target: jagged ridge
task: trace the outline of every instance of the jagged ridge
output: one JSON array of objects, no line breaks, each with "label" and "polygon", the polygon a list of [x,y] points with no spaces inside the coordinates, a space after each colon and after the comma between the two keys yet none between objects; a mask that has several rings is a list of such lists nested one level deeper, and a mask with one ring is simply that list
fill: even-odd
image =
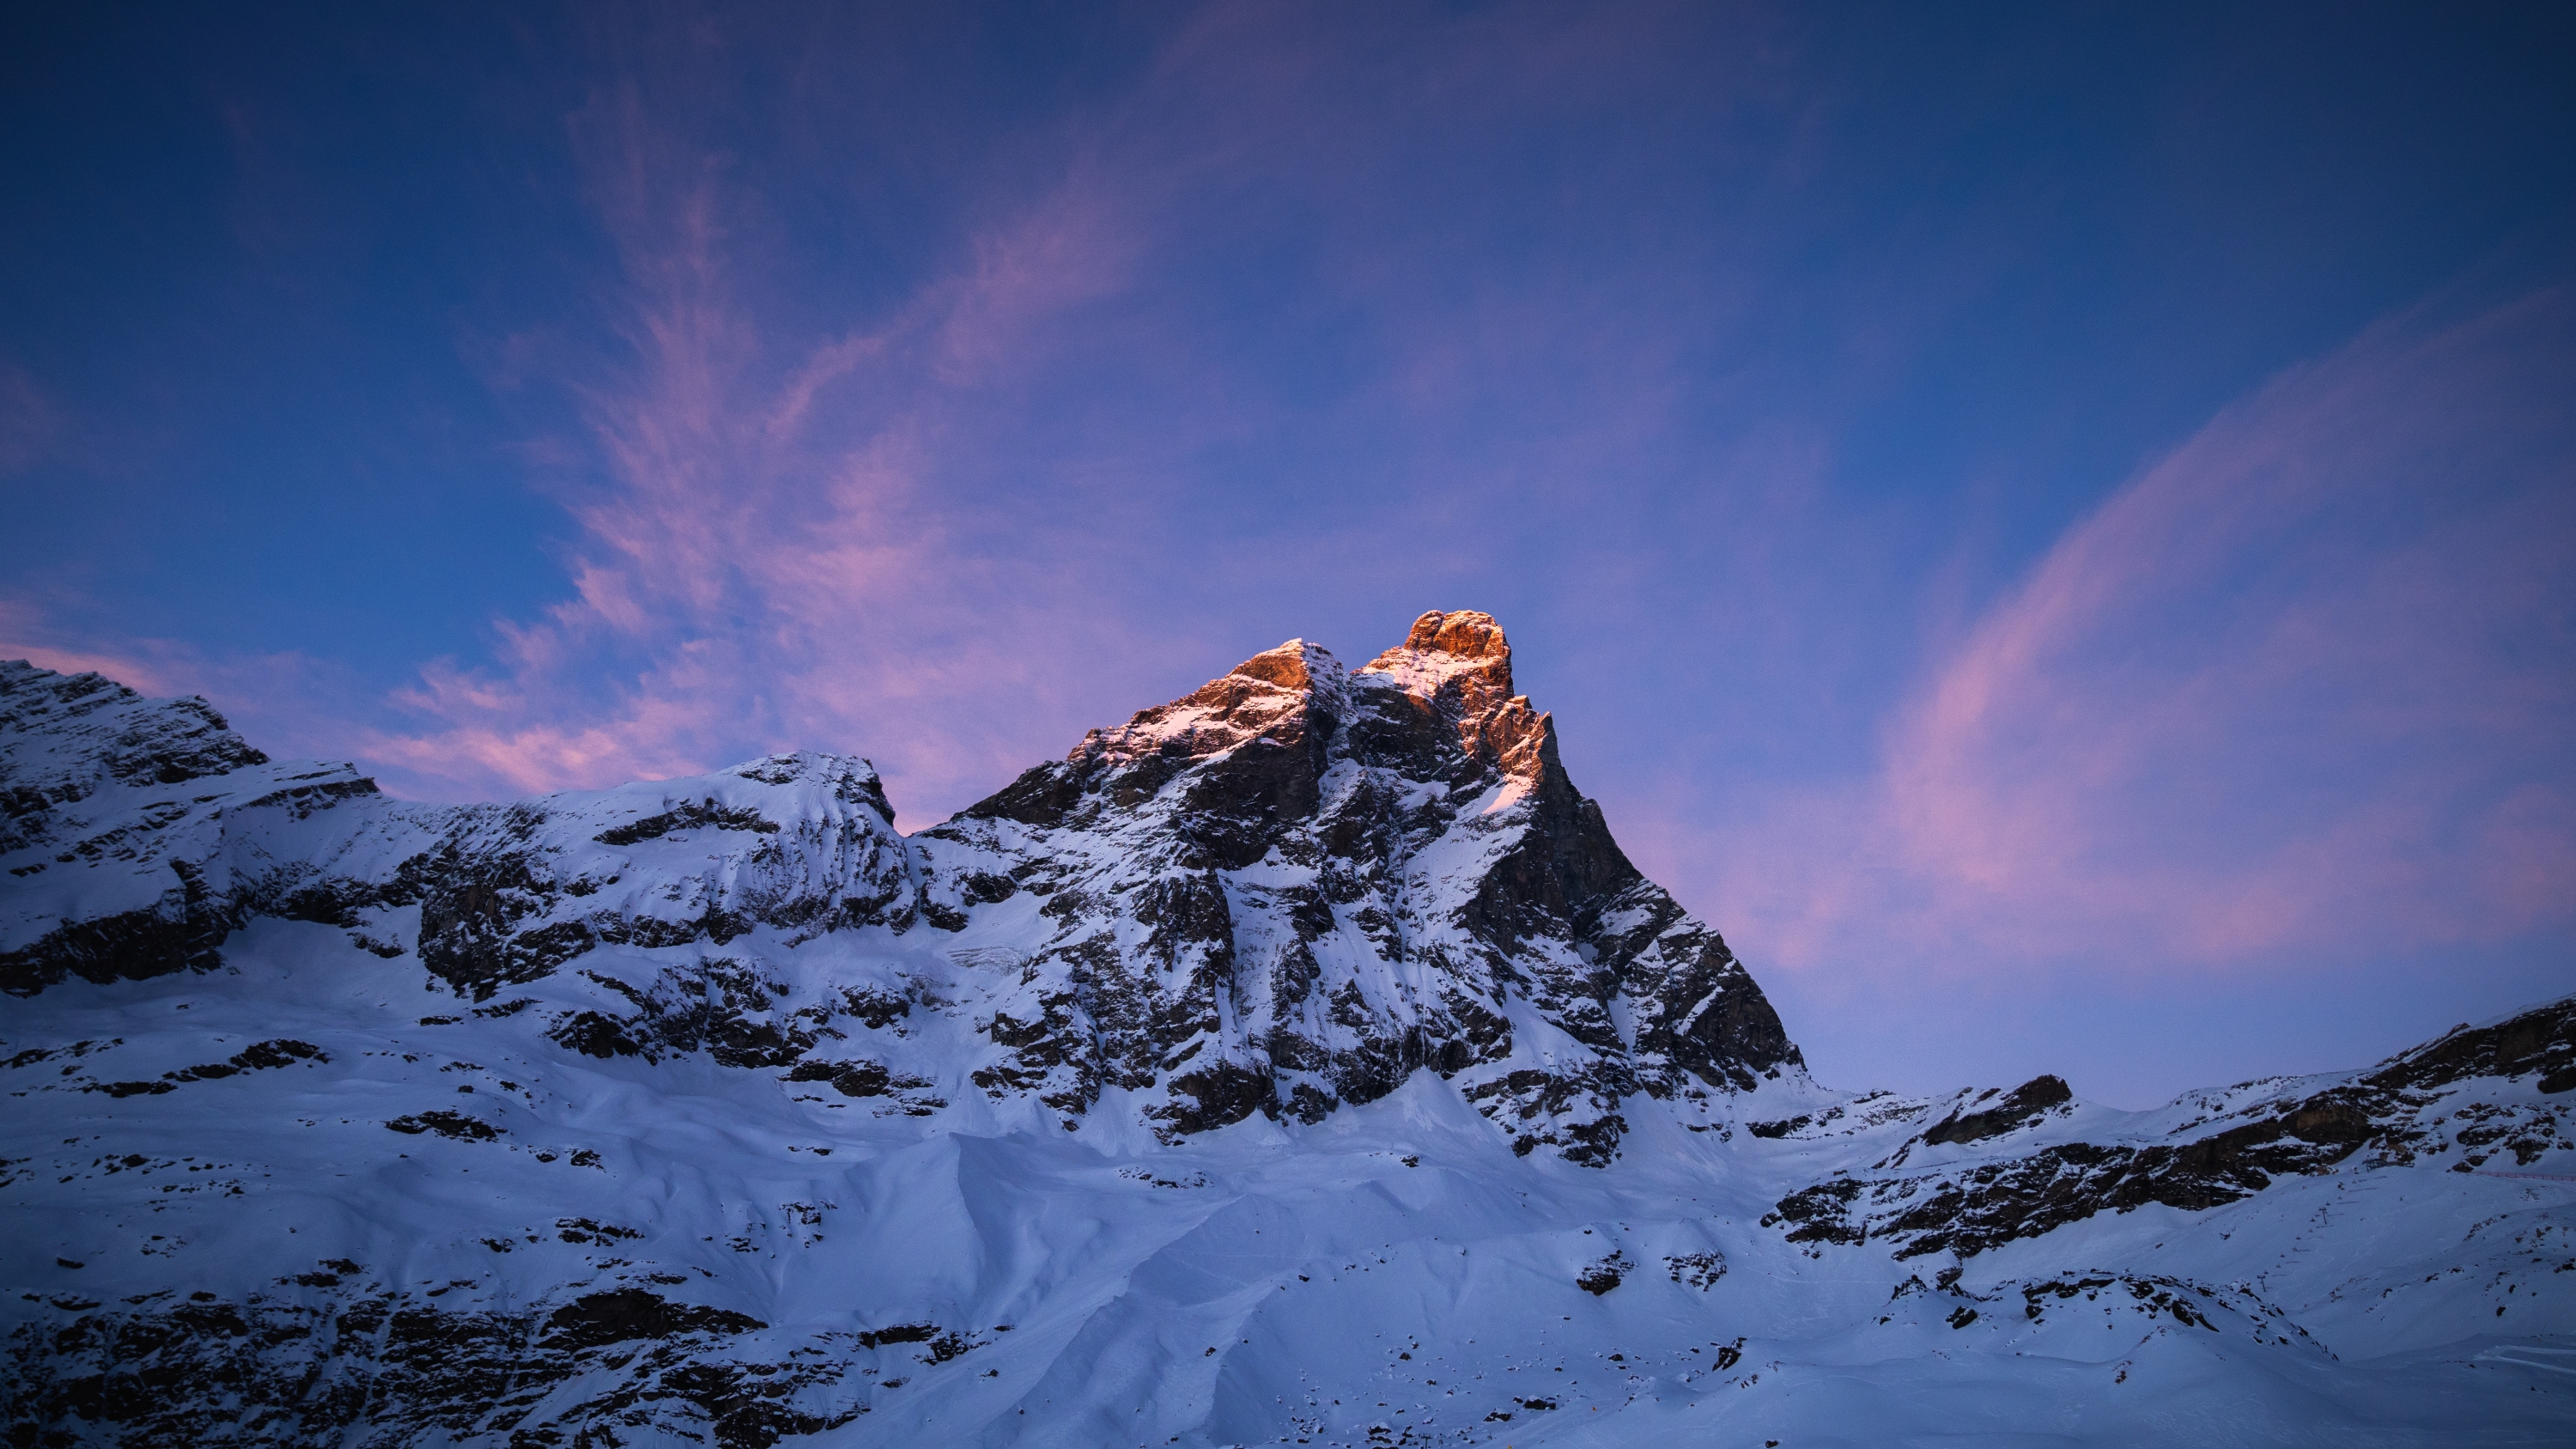
[{"label": "jagged ridge", "polygon": [[993,1100],[1027,1098],[1072,1120],[1116,1087],[1167,1137],[1205,1131],[1261,1114],[1315,1122],[1344,1103],[1374,1101],[1423,1068],[1449,1079],[1525,1153],[1544,1147],[1597,1166],[1618,1152],[1622,1099],[1743,1090],[1803,1063],[1759,989],[1718,936],[1635,870],[1560,764],[1552,720],[1513,691],[1510,644],[1487,614],[1426,613],[1401,643],[1354,672],[1320,647],[1293,640],[1038,767],[945,825],[905,840],[867,762],[818,753],[778,756],[699,778],[547,796],[507,806],[421,807],[386,800],[350,766],[275,767],[201,700],[152,702],[106,680],[9,665],[0,677],[13,888],[0,936],[0,989],[26,996],[74,976],[99,981],[216,966],[226,937],[261,914],[336,925],[379,956],[412,952],[431,976],[478,1001],[557,975],[605,947],[698,950],[643,983],[585,969],[600,1004],[555,1016],[556,1039],[598,1055],[710,1051],[729,1065],[810,1068],[824,1080],[886,1084],[904,1075],[868,1058],[806,1062],[835,1020],[870,1015],[848,992],[791,1007],[753,958],[837,931],[946,932],[976,981],[974,1031],[992,1049],[971,1080]]},{"label": "jagged ridge", "polygon": [[1069,1112],[1083,1109],[1106,1085],[1171,1091],[1159,1119],[1181,1133],[1280,1110],[1312,1122],[1344,1101],[1372,1101],[1424,1066],[1452,1079],[1526,1151],[1544,1145],[1595,1163],[1617,1150],[1620,1098],[1744,1087],[1801,1062],[1766,1000],[1720,939],[1636,871],[1562,769],[1551,720],[1513,692],[1508,642],[1486,614],[1426,613],[1403,644],[1352,672],[1321,647],[1290,640],[1188,696],[1087,736],[1079,747],[929,833],[933,901],[962,913],[1028,891],[1046,928],[989,1032],[1015,1056],[978,1079],[992,1091],[1031,1089]]}]

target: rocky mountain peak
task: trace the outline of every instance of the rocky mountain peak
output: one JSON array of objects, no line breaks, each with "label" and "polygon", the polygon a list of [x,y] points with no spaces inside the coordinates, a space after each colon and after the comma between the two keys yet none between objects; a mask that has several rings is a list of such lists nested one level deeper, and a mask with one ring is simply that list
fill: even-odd
[{"label": "rocky mountain peak", "polygon": [[30,806],[76,800],[100,788],[169,786],[267,762],[267,756],[247,744],[203,698],[153,699],[95,673],[65,675],[16,660],[0,662],[0,779]]},{"label": "rocky mountain peak", "polygon": [[1320,673],[1336,684],[1344,671],[1329,651],[1300,639],[1291,639],[1236,666],[1227,677],[1240,676],[1264,681],[1284,689],[1301,691],[1311,689]]},{"label": "rocky mountain peak", "polygon": [[1442,612],[1427,611],[1414,622],[1405,643],[1380,654],[1359,672],[1380,677],[1408,693],[1447,707],[1452,713],[1480,711],[1514,696],[1510,647],[1503,629],[1490,614],[1468,610]]},{"label": "rocky mountain peak", "polygon": [[1428,611],[1414,622],[1403,649],[1424,653],[1438,653],[1473,662],[1500,661],[1507,669],[1511,651],[1505,633],[1491,615],[1475,610],[1443,611]]},{"label": "rocky mountain peak", "polygon": [[1551,722],[1512,691],[1509,641],[1489,614],[1438,610],[1416,620],[1404,643],[1355,673],[1302,639],[1257,655],[1189,695],[1088,735],[1078,748],[916,840],[933,855],[923,917],[985,953],[984,922],[1026,919],[1023,895],[1044,894],[1041,932],[1010,937],[1022,975],[996,998],[990,1040],[1010,1053],[977,1079],[997,1099],[1022,1091],[1075,1119],[1115,1087],[1138,1093],[1144,1118],[1174,1138],[1263,1114],[1315,1121],[1342,1105],[1378,1099],[1423,1067],[1447,1079],[1524,1152],[1543,1148],[1595,1166],[1614,1158],[1626,1126],[1620,1100],[1752,1090],[1801,1066],[1775,1015],[1719,937],[1636,872],[1557,760]]},{"label": "rocky mountain peak", "polygon": [[1057,764],[1037,766],[1005,791],[967,810],[968,816],[1005,814],[1031,822],[1058,821],[1086,797],[1103,797],[1119,809],[1142,803],[1184,772],[1247,749],[1304,762],[1279,780],[1277,769],[1254,769],[1275,789],[1286,789],[1290,809],[1311,809],[1312,778],[1322,767],[1322,749],[1345,705],[1349,675],[1327,649],[1294,639],[1254,657],[1179,699],[1138,712],[1125,725],[1093,729]]}]

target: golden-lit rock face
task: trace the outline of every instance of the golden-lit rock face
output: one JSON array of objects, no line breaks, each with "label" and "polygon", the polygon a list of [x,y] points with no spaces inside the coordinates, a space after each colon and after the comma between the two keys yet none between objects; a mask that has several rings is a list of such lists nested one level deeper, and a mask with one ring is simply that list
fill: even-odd
[{"label": "golden-lit rock face", "polygon": [[1550,719],[1512,691],[1511,650],[1501,626],[1481,611],[1431,611],[1366,667],[1351,671],[1320,646],[1294,640],[1249,659],[1189,695],[1090,734],[1072,751],[918,839],[937,859],[924,919],[964,931],[1006,890],[1046,896],[1014,990],[996,999],[991,1040],[1011,1053],[976,1081],[997,1100],[1026,1093],[1075,1119],[1113,1087],[1165,1096],[1140,1108],[1155,1130],[1178,1136],[1262,1113],[1316,1121],[1343,1103],[1373,1101],[1425,1066],[1448,1079],[1522,1151],[1544,1150],[1597,1166],[1616,1156],[1626,1127],[1622,1099],[1747,1090],[1801,1063],[1770,1007],[1720,938],[1638,873],[1561,768]]},{"label": "golden-lit rock face", "polygon": [[1305,690],[1312,680],[1306,661],[1304,640],[1291,640],[1237,665],[1228,677],[1246,677],[1263,681],[1285,689]]},{"label": "golden-lit rock face", "polygon": [[1552,725],[1548,716],[1535,711],[1526,698],[1513,694],[1511,647],[1501,626],[1488,613],[1466,611],[1429,611],[1415,621],[1405,643],[1378,656],[1358,674],[1384,678],[1454,725],[1465,751],[1493,762],[1505,777],[1532,784],[1540,779],[1549,761]]},{"label": "golden-lit rock face", "polygon": [[1504,632],[1491,615],[1476,611],[1428,612],[1415,621],[1403,648],[1419,651],[1445,653],[1464,660],[1499,661],[1505,670],[1498,682],[1508,688],[1510,648]]},{"label": "golden-lit rock face", "polygon": [[1405,643],[1381,654],[1358,672],[1388,676],[1398,687],[1429,700],[1449,698],[1460,711],[1479,711],[1512,696],[1511,650],[1504,631],[1491,616],[1477,611],[1430,611],[1415,621]]}]

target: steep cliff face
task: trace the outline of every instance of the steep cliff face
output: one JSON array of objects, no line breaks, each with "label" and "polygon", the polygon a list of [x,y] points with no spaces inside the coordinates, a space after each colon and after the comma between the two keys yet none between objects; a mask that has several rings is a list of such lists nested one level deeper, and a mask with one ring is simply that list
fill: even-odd
[{"label": "steep cliff face", "polygon": [[1450,1080],[1524,1152],[1544,1146],[1583,1162],[1607,1161],[1625,1128],[1620,1100],[1745,1088],[1801,1063],[1766,1000],[1720,939],[1636,871],[1560,764],[1551,720],[1513,692],[1509,643],[1488,615],[1426,613],[1403,643],[1355,671],[1303,640],[1258,655],[1190,695],[1104,731],[925,836],[931,917],[977,943],[1006,940],[1019,978],[983,1029],[1011,1054],[978,1078],[988,1091],[1033,1090],[1068,1113],[1088,1109],[1106,1085],[1166,1095],[1144,1110],[1173,1134],[1225,1125],[1261,1111],[1315,1121],[1340,1104],[1378,1099],[1422,1067]]}]

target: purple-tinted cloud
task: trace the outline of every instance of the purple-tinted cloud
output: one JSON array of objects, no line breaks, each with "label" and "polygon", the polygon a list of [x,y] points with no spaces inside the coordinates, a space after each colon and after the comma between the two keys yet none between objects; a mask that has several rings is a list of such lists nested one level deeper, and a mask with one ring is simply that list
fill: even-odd
[{"label": "purple-tinted cloud", "polygon": [[434,663],[403,702],[435,722],[428,730],[374,733],[365,746],[398,787],[437,793],[508,794],[704,770],[747,748],[836,745],[873,751],[914,801],[1002,779],[1025,760],[995,754],[983,717],[996,692],[1046,688],[1045,668],[1106,646],[1099,618],[1067,606],[1067,580],[1033,559],[993,557],[961,536],[957,500],[940,496],[976,449],[966,398],[1007,370],[1050,316],[1117,283],[1131,247],[1096,180],[1078,176],[971,239],[958,268],[923,287],[873,331],[807,343],[747,300],[741,280],[765,259],[726,233],[722,218],[755,200],[728,186],[723,158],[654,120],[631,87],[609,91],[574,120],[575,135],[625,274],[609,303],[632,360],[583,384],[583,416],[610,485],[578,496],[571,595],[534,620],[502,623],[497,668]]},{"label": "purple-tinted cloud", "polygon": [[[583,368],[583,415],[610,486],[576,494],[572,595],[536,619],[504,623],[494,668],[435,663],[403,701],[433,725],[364,740],[395,788],[438,794],[502,794],[707,768],[746,748],[833,745],[876,755],[912,825],[964,803],[1073,737],[1035,739],[1029,724],[1067,696],[1135,708],[1172,687],[1153,666],[1236,631],[1234,618],[1171,614],[1172,571],[1356,581],[1475,555],[1494,540],[1494,503],[1434,477],[1347,520],[1282,521],[1253,540],[1191,542],[1164,512],[1187,488],[1175,475],[1192,442],[1246,431],[1248,407],[1160,311],[1148,260],[1174,247],[1208,190],[1273,185],[1342,202],[1363,173],[1383,206],[1394,179],[1370,163],[1389,114],[1422,105],[1503,108],[1636,53],[1625,32],[1568,46],[1577,27],[1529,10],[1461,26],[1441,65],[1382,96],[1314,98],[1327,59],[1400,70],[1400,57],[1343,36],[1332,46],[1282,12],[1257,19],[1217,9],[1172,38],[1143,89],[1053,142],[1064,163],[1045,189],[985,206],[948,266],[861,329],[831,336],[755,297],[772,258],[724,220],[758,208],[717,154],[629,85],[603,91],[572,125],[598,212],[624,268],[609,304],[632,361],[622,369]],[[1585,309],[1572,297],[1477,317],[1473,363],[1437,319],[1396,317],[1383,403],[1424,411],[1468,383],[1567,371],[1561,348],[1520,364],[1513,345],[1561,337]],[[1033,392],[1103,373],[1140,380],[1169,410],[1142,436],[1029,440],[1010,415]],[[1620,380],[1572,382],[1594,416],[1556,448],[1595,456],[1656,402]],[[1388,611],[1389,625],[1444,599],[1425,586]],[[1193,666],[1209,673],[1230,661],[1205,651]]]},{"label": "purple-tinted cloud", "polygon": [[1866,783],[1779,798],[1718,868],[1739,939],[1790,964],[1866,983],[2068,967],[2153,976],[2502,941],[2576,926],[2576,578],[2576,428],[2560,391],[2576,360],[2576,301],[2553,288],[2448,324],[2401,316],[2237,403],[2068,532],[2022,583],[1980,618],[1886,731],[1883,774]]}]

